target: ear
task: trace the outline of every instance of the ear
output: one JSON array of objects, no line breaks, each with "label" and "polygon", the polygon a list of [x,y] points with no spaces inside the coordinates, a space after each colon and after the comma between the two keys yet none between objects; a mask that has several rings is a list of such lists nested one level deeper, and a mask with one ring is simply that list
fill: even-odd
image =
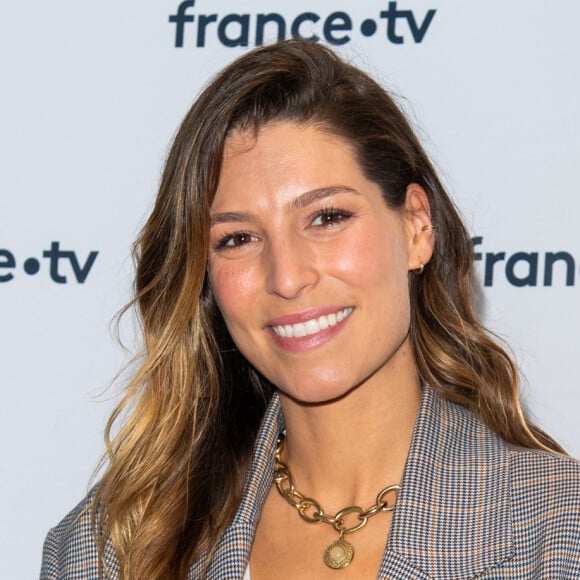
[{"label": "ear", "polygon": [[404,208],[404,218],[408,241],[408,266],[409,270],[416,270],[427,264],[433,255],[435,239],[428,196],[423,188],[414,182],[407,186]]}]

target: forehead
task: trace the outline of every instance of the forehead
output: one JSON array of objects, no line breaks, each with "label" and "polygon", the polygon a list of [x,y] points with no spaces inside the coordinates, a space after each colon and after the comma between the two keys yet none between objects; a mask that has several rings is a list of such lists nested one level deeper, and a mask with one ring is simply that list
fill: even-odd
[{"label": "forehead", "polygon": [[241,155],[248,154],[257,149],[256,153],[263,155],[267,150],[278,156],[285,151],[296,153],[316,149],[322,145],[334,148],[346,149],[350,155],[353,150],[347,140],[337,135],[324,125],[313,121],[301,123],[286,121],[274,121],[256,128],[242,129],[236,128],[227,137],[224,146],[223,161],[230,160]]},{"label": "forehead", "polygon": [[249,197],[256,203],[258,194],[276,196],[282,202],[292,196],[311,189],[333,185],[356,186],[364,177],[348,142],[313,123],[301,124],[280,122],[266,125],[258,130],[233,131],[226,141],[218,188],[212,206],[220,205],[227,201]]}]

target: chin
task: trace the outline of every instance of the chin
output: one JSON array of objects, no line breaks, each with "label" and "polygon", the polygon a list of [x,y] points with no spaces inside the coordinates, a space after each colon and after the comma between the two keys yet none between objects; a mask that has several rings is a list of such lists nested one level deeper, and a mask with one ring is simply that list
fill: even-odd
[{"label": "chin", "polygon": [[356,389],[358,385],[350,386],[334,382],[329,384],[324,384],[324,381],[319,380],[315,382],[316,388],[305,389],[303,386],[306,382],[301,384],[301,386],[296,388],[289,387],[281,388],[277,388],[280,396],[289,399],[298,404],[307,405],[321,405],[331,403],[343,399]]}]

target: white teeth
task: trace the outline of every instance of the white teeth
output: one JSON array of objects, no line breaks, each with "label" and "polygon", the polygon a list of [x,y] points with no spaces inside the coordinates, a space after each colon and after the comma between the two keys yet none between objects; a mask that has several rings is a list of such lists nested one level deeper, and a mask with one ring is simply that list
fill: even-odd
[{"label": "white teeth", "polygon": [[333,313],[328,315],[323,315],[316,319],[312,319],[302,323],[273,326],[272,329],[278,336],[290,338],[301,338],[306,336],[315,334],[339,323],[349,316],[353,312],[353,308],[349,307],[342,310],[337,313]]},{"label": "white teeth", "polygon": [[314,334],[320,331],[320,327],[317,320],[310,320],[305,323],[306,329],[307,334]]},{"label": "white teeth", "polygon": [[294,325],[294,337],[299,338],[303,337],[307,335],[307,330],[305,324],[301,323],[299,323]]}]

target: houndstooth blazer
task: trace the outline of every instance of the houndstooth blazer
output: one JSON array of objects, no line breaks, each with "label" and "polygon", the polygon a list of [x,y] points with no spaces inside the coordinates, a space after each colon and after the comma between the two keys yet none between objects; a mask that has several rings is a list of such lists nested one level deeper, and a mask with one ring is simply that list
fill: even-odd
[{"label": "houndstooth blazer", "polygon": [[[427,579],[456,580],[477,579],[580,579],[580,465],[577,461],[543,452],[519,448],[506,443],[486,427],[469,411],[444,399],[427,386],[423,390],[422,401],[378,578],[392,580]],[[274,398],[265,416],[257,441],[253,463],[246,484],[244,497],[236,516],[222,538],[210,564],[207,576],[210,580],[241,580],[247,565],[256,523],[272,483],[276,438],[284,427],[278,399]],[[85,509],[91,499],[91,494],[59,524],[49,532],[44,548],[41,580],[97,578],[97,556],[91,532],[90,516]],[[118,578],[118,563],[112,547],[108,544],[105,556],[110,578]],[[196,561],[190,569],[189,580],[199,579],[204,561]]]}]

